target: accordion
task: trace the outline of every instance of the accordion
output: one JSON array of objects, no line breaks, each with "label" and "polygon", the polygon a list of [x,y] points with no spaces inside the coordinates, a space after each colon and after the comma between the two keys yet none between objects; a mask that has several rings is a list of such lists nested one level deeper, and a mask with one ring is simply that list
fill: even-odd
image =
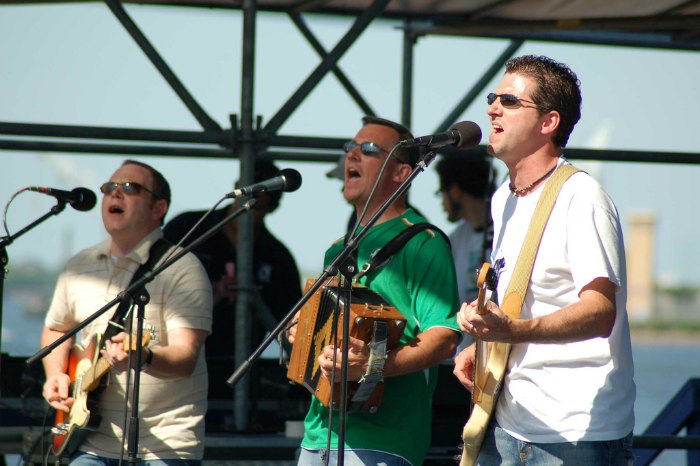
[{"label": "accordion", "polygon": [[[317,359],[325,346],[333,343],[332,339],[333,314],[338,305],[340,313],[338,317],[337,332],[340,347],[343,330],[343,318],[345,295],[338,296],[337,280],[333,280],[318,289],[300,311],[296,335],[291,354],[287,377],[291,380],[305,387],[325,406],[329,406],[332,388],[329,379],[322,375]],[[353,284],[348,310],[350,314],[349,335],[370,343],[378,328],[385,329],[387,349],[398,346],[406,324],[406,318],[378,294],[363,286]],[[346,392],[350,410],[376,411],[382,401],[384,385],[381,381],[372,383],[349,382]],[[335,382],[333,389],[333,409],[338,407],[340,384]],[[306,284],[305,291],[309,289],[315,281],[310,279]]]}]

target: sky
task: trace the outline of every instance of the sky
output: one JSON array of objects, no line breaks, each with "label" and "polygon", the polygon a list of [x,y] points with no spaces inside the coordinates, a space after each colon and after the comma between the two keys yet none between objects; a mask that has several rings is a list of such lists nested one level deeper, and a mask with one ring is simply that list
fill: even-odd
[{"label": "sky", "polygon": [[[0,6],[0,121],[185,130],[201,128],[103,3]],[[700,149],[696,105],[700,100],[700,62],[698,53],[533,42],[524,45],[517,53],[544,54],[570,65],[582,81],[583,115],[569,142],[569,147],[696,152]],[[195,98],[222,127],[229,127],[229,115],[240,112],[242,21],[237,11],[162,7],[127,4],[125,8]],[[655,279],[669,285],[700,285],[700,268],[694,266],[700,252],[694,233],[700,229],[694,184],[700,179],[700,166],[686,165],[574,162],[598,178],[617,204],[625,230],[629,216],[639,211],[653,213],[657,219],[654,260]],[[430,134],[508,44],[504,40],[430,37],[418,39],[415,51],[412,128],[415,135]],[[12,235],[48,211],[55,202],[52,197],[32,192],[15,193],[30,185],[70,190],[81,185],[96,191],[126,157],[116,155],[0,151],[0,200]],[[290,248],[305,278],[320,275],[324,249],[342,234],[350,210],[340,194],[341,182],[324,177],[332,163],[278,162],[279,168],[296,168],[304,179],[300,190],[284,195],[280,209],[268,217],[267,226]],[[254,114],[268,121],[319,62],[319,58],[285,15],[261,13],[257,28]],[[379,116],[400,120],[402,34],[394,22],[374,22],[339,64]],[[10,264],[32,261],[60,266],[70,255],[106,237],[97,208],[85,213],[68,208],[15,240],[8,248]],[[235,160],[134,157],[156,166],[169,180],[174,193],[169,217],[186,210],[207,209],[232,189],[240,164]],[[281,129],[280,134],[353,138],[363,113],[329,74]],[[431,166],[413,182],[411,201],[434,223],[448,232],[454,227],[447,222],[436,192],[438,180]],[[347,18],[307,17],[308,25],[329,51],[351,26]],[[501,79],[501,72],[459,120],[472,120],[488,133],[485,97]]]}]

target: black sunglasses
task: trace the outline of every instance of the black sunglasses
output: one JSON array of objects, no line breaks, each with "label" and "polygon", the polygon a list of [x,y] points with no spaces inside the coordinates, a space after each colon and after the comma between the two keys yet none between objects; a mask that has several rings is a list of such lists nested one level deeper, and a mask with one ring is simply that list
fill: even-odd
[{"label": "black sunglasses", "polygon": [[135,182],[107,182],[101,185],[100,190],[103,194],[111,194],[117,187],[121,187],[123,193],[129,195],[137,195],[143,190],[151,194],[156,200],[161,198],[152,191],[140,184]]},{"label": "black sunglasses", "polygon": [[353,150],[358,146],[363,155],[370,156],[374,156],[378,155],[382,152],[388,154],[389,152],[382,148],[378,145],[372,142],[366,142],[359,144],[353,141],[349,141],[343,144],[343,149],[347,154]]},{"label": "black sunglasses", "polygon": [[514,108],[522,106],[521,102],[525,102],[533,104],[537,108],[538,108],[537,104],[532,101],[520,98],[512,94],[501,94],[489,93],[487,96],[487,101],[488,105],[493,104],[498,97],[502,106],[506,108]]}]

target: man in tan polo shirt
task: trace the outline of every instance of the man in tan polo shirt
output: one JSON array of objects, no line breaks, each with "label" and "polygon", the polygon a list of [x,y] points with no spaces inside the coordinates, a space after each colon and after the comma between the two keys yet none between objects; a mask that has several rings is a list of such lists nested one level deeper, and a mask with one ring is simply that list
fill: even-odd
[{"label": "man in tan polo shirt", "polygon": [[[203,348],[207,336],[211,331],[211,286],[204,270],[193,254],[187,254],[156,277],[146,286],[151,298],[145,309],[145,325],[155,328],[155,338],[142,353],[141,380],[139,396],[139,419],[138,458],[151,465],[198,464],[203,456],[204,416],[206,411],[207,373]],[[102,219],[110,239],[80,252],[70,259],[59,278],[51,305],[46,317],[41,342],[42,346],[51,343],[113,299],[127,287],[138,267],[147,261],[151,247],[162,235],[161,226],[170,202],[170,190],[167,182],[159,172],[144,163],[128,160],[102,186]],[[102,419],[96,431],[88,433],[71,457],[71,465],[107,465],[126,457],[127,443],[122,447],[123,434],[128,431],[125,421],[132,387],[127,385],[129,353],[125,352],[121,344],[127,335],[121,332],[105,343],[101,356],[112,366],[106,376],[108,384],[99,396],[97,410]],[[74,401],[69,389],[68,361],[71,348],[70,339],[57,348],[43,360],[46,377],[43,396],[54,409],[68,412]],[[84,343],[94,335],[104,333],[114,311],[110,310],[86,326],[79,335]]]}]

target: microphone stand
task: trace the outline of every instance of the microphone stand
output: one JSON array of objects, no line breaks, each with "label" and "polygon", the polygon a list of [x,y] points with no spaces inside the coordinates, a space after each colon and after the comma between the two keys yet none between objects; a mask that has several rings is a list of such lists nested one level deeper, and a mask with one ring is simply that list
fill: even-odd
[{"label": "microphone stand", "polygon": [[[9,258],[7,254],[7,247],[14,242],[14,240],[26,233],[30,230],[50,217],[57,215],[65,209],[67,201],[63,200],[59,200],[56,205],[52,207],[49,211],[37,219],[14,234],[0,238],[0,324],[2,323],[3,317],[4,285],[7,272],[7,267],[9,263]],[[1,334],[0,336],[0,349],[2,346]],[[2,373],[1,366],[0,368],[0,374]]]},{"label": "microphone stand", "polygon": [[[434,151],[428,151],[416,165],[411,173],[386,200],[358,234],[348,240],[344,247],[289,312],[240,366],[235,371],[226,382],[231,388],[250,370],[251,366],[286,327],[300,309],[329,278],[339,272],[345,277],[346,286],[351,287],[350,282],[356,271],[352,254],[357,248],[360,242],[387,209],[405,192],[416,177],[427,168],[437,155]],[[347,288],[346,295],[342,345],[342,351],[343,359],[341,365],[341,399],[339,403],[338,465],[342,466],[344,462],[344,450],[345,420],[347,409],[346,397],[347,373],[347,356],[349,348],[349,314],[348,310],[350,303],[351,288]]]},{"label": "microphone stand", "polygon": [[[182,248],[168,259],[151,271],[146,272],[142,277],[131,284],[115,298],[106,304],[86,319],[67,332],[56,340],[40,350],[25,361],[26,366],[30,366],[42,359],[62,343],[71,338],[79,331],[99,317],[119,302],[128,299],[137,304],[137,328],[135,356],[136,360],[135,368],[140,368],[141,362],[143,327],[145,308],[150,298],[146,290],[145,285],[150,282],[159,274],[192,250],[197,247],[223,228],[226,224],[252,208],[257,200],[253,198],[246,202],[238,209],[227,216],[187,246]],[[138,451],[138,404],[140,384],[140,370],[135,370],[132,398],[130,429],[128,435],[128,444],[129,464],[134,465],[138,462],[136,455]]]}]

